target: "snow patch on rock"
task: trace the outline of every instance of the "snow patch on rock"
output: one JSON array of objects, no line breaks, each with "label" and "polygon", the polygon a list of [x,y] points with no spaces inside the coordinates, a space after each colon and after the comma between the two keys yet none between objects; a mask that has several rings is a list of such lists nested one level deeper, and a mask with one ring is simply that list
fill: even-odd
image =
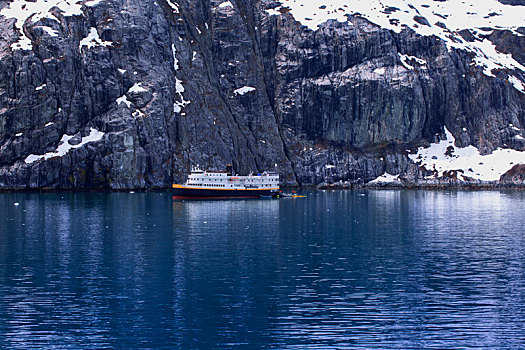
[{"label": "snow patch on rock", "polygon": [[179,68],[178,63],[178,59],[176,57],[176,49],[174,45],[174,44],[171,45],[173,60],[173,66],[175,71],[177,71]]},{"label": "snow patch on rock", "polygon": [[137,83],[136,83],[127,91],[130,93],[137,93],[149,91],[147,89],[143,87],[141,82]]},{"label": "snow patch on rock", "polygon": [[87,136],[82,138],[80,143],[76,145],[71,145],[68,141],[75,136],[64,134],[59,145],[55,151],[46,153],[42,155],[34,155],[32,154],[26,157],[25,162],[27,164],[31,164],[42,159],[45,160],[52,158],[58,157],[62,157],[66,154],[73,149],[79,148],[91,142],[95,142],[100,141],[103,137],[105,133],[97,130],[93,128],[90,128],[90,134]]},{"label": "snow patch on rock", "polygon": [[394,183],[398,183],[400,182],[399,177],[399,175],[392,175],[386,172],[384,174],[373,180],[367,183],[372,184],[379,184]]},{"label": "snow patch on rock", "polygon": [[41,27],[49,36],[53,37],[57,37],[59,36],[59,32],[47,26],[41,26]]},{"label": "snow patch on rock", "polygon": [[[445,126],[446,140],[431,144],[431,146],[427,148],[420,147],[416,154],[410,154],[409,158],[430,171],[435,171],[436,176],[441,177],[447,171],[458,170],[465,177],[483,181],[496,181],[516,164],[525,164],[525,152],[511,149],[505,149],[499,148],[491,154],[485,155],[481,155],[478,149],[472,145],[462,148],[455,146],[455,138]],[[435,177],[431,176],[428,179]]]},{"label": "snow patch on rock", "polygon": [[[443,40],[449,49],[461,49],[474,54],[474,64],[484,67],[484,73],[489,76],[493,75],[492,70],[503,68],[525,70],[523,66],[509,55],[498,52],[490,41],[482,37],[491,33],[492,28],[500,30],[510,30],[516,35],[522,35],[516,30],[525,23],[525,7],[506,5],[496,0],[450,0],[444,1],[422,0],[418,1],[398,0],[362,0],[358,1],[336,0],[325,0],[321,2],[306,0],[279,0],[281,6],[274,9],[266,10],[269,15],[278,15],[282,12],[290,12],[297,21],[314,31],[318,30],[319,26],[329,20],[335,20],[341,22],[347,22],[349,16],[358,14],[373,23],[383,28],[399,33],[405,28],[409,28],[424,36],[435,36]],[[476,40],[470,42],[466,40],[458,33],[463,30],[469,30]]]},{"label": "snow patch on rock", "polygon": [[185,90],[184,86],[182,85],[182,81],[175,77],[176,81],[176,93],[181,101],[175,101],[173,107],[174,112],[176,113],[180,113],[184,107],[185,107],[192,102],[190,101],[186,101],[184,98],[183,94]]},{"label": "snow patch on rock", "polygon": [[508,80],[517,90],[525,94],[525,86],[523,82],[516,77],[514,76],[509,76]]},{"label": "snow patch on rock", "polygon": [[26,22],[35,23],[44,18],[48,18],[59,22],[61,20],[50,12],[54,8],[58,8],[61,12],[62,16],[78,16],[82,15],[82,7],[83,1],[79,0],[75,1],[71,0],[37,0],[33,1],[21,0],[15,0],[0,11],[0,15],[9,18],[15,19],[15,27],[18,31],[21,37],[16,41],[10,45],[13,50],[32,50],[32,43],[25,33],[23,27]]},{"label": "snow patch on rock", "polygon": [[131,102],[128,100],[126,95],[125,94],[120,97],[116,99],[117,105],[120,105],[122,103],[126,104],[126,105],[129,109],[131,105]]},{"label": "snow patch on rock", "polygon": [[79,44],[79,50],[81,51],[84,46],[88,49],[99,46],[104,47],[112,46],[114,42],[106,41],[102,40],[99,36],[96,28],[92,27],[88,36],[81,40]]},{"label": "snow patch on rock", "polygon": [[171,8],[174,13],[179,13],[179,8],[177,4],[169,0],[166,0],[168,4]]},{"label": "snow patch on rock", "polygon": [[[185,91],[182,81],[175,76],[175,92],[178,97],[179,101],[175,101],[173,105],[173,109],[174,113],[181,113],[182,109],[186,106],[192,102],[190,101],[185,101],[183,94]],[[174,70],[177,71],[179,70],[179,62],[176,56],[176,48],[172,43],[171,49],[172,47],[173,64]],[[195,51],[194,56],[195,58]]]},{"label": "snow patch on rock", "polygon": [[231,2],[229,1],[224,1],[226,2],[222,2],[218,7],[220,8],[224,8],[229,7],[233,8],[233,6]]},{"label": "snow patch on rock", "polygon": [[256,90],[256,88],[248,86],[244,86],[242,87],[237,89],[233,91],[234,95],[243,95],[245,94]]},{"label": "snow patch on rock", "polygon": [[88,7],[94,7],[100,3],[104,1],[105,0],[87,0],[89,1],[85,1],[85,5]]},{"label": "snow patch on rock", "polygon": [[142,110],[137,109],[132,113],[132,116],[135,118],[143,118],[147,116],[141,111]]},{"label": "snow patch on rock", "polygon": [[399,55],[401,62],[404,67],[409,70],[415,70],[414,63],[416,64],[423,69],[426,69],[427,61],[423,59],[417,57],[399,53],[398,55]]},{"label": "snow patch on rock", "polygon": [[497,51],[495,45],[487,39],[483,39],[482,41],[469,42],[465,49],[475,54],[474,63],[475,64],[484,68],[483,73],[488,76],[495,77],[492,71],[496,69],[517,69],[525,72],[525,66],[522,65],[513,58],[511,54],[505,54]]},{"label": "snow patch on rock", "polygon": [[276,8],[278,9],[269,9],[265,11],[271,16],[276,15],[282,14],[281,13],[281,12],[277,10],[281,7]]}]

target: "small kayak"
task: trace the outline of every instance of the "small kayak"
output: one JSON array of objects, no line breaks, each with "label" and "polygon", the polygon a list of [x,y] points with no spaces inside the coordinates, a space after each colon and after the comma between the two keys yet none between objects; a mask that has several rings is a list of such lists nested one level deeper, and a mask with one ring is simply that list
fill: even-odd
[{"label": "small kayak", "polygon": [[280,193],[279,196],[285,198],[303,198],[307,196],[304,195],[299,195],[292,193],[293,194],[287,193]]}]

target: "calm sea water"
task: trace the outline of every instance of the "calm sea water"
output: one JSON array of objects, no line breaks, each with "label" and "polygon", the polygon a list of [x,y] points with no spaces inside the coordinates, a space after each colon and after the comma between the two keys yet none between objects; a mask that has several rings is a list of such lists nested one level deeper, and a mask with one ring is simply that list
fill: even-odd
[{"label": "calm sea water", "polygon": [[192,349],[256,348],[273,349],[345,348],[418,349],[422,348],[525,349],[525,192],[332,191],[308,193],[308,198],[270,200],[174,201],[168,193],[80,193],[0,194],[0,349],[47,348],[169,348]]}]

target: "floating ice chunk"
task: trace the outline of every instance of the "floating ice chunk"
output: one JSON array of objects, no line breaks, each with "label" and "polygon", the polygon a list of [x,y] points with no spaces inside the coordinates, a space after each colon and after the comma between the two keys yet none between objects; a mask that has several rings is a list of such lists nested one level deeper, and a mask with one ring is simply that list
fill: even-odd
[{"label": "floating ice chunk", "polygon": [[245,94],[256,90],[256,88],[248,86],[244,86],[240,88],[233,91],[235,92],[232,92],[236,95],[243,95]]},{"label": "floating ice chunk", "polygon": [[88,49],[99,46],[104,47],[112,46],[114,42],[106,41],[102,40],[99,36],[96,28],[92,27],[88,36],[81,40],[79,44],[79,50],[81,51],[84,46]]},{"label": "floating ice chunk", "polygon": [[125,74],[127,71],[128,70],[121,69],[117,69],[121,74]]}]

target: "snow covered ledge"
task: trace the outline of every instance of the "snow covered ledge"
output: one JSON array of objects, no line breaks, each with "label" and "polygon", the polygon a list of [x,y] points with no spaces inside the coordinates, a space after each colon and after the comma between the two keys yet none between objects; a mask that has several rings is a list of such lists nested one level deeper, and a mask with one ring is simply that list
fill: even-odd
[{"label": "snow covered ledge", "polygon": [[82,138],[80,143],[76,145],[71,145],[68,141],[74,137],[66,134],[63,136],[59,145],[55,151],[46,153],[43,155],[34,155],[32,154],[25,158],[25,164],[31,164],[35,162],[43,159],[45,160],[56,157],[62,157],[67,154],[70,150],[82,147],[88,143],[98,141],[102,139],[105,133],[97,130],[92,127],[88,136]]},{"label": "snow covered ledge", "polygon": [[386,172],[384,174],[373,180],[367,183],[368,184],[373,184],[371,185],[378,184],[376,185],[387,184],[401,184],[401,182],[399,178],[399,175],[392,175]]},{"label": "snow covered ledge", "polygon": [[500,180],[500,177],[517,164],[525,164],[525,152],[511,149],[506,149],[498,148],[491,154],[485,155],[481,155],[478,149],[472,145],[467,147],[461,148],[455,146],[455,138],[445,126],[446,140],[431,144],[428,148],[419,147],[416,154],[410,154],[409,158],[426,169],[435,173],[425,179],[432,179],[436,177],[442,177],[445,172],[457,170],[463,174],[459,175],[466,181],[472,179],[482,181],[491,182]]}]

